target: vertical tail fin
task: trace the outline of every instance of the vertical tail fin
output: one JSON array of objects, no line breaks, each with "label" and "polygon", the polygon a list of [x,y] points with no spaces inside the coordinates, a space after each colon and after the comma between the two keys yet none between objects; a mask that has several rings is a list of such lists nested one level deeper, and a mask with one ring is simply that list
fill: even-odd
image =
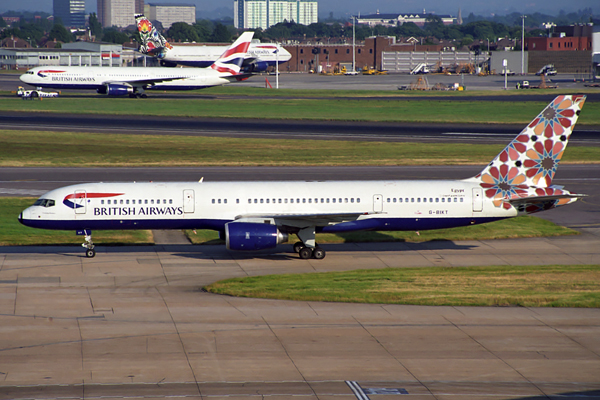
[{"label": "vertical tail fin", "polygon": [[138,30],[141,40],[139,52],[160,58],[163,58],[168,50],[172,49],[172,47],[168,42],[157,30],[152,24],[149,19],[142,14],[136,14],[135,17]]},{"label": "vertical tail fin", "polygon": [[525,185],[531,187],[549,187],[551,183],[568,141],[586,98],[586,95],[563,95],[555,98],[515,139],[482,171],[473,178],[489,184],[503,185]]},{"label": "vertical tail fin", "polygon": [[254,32],[244,32],[210,67],[218,72],[233,75],[238,75],[251,42]]}]

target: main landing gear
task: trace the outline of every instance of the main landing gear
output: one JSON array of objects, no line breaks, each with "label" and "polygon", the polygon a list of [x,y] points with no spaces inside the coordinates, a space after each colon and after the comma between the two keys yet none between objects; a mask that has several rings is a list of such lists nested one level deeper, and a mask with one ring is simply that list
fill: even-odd
[{"label": "main landing gear", "polygon": [[94,257],[96,253],[94,249],[94,244],[93,244],[91,235],[85,235],[85,243],[82,244],[82,247],[86,248],[86,257],[90,258]]},{"label": "main landing gear", "polygon": [[293,245],[294,252],[298,253],[301,259],[308,259],[313,258],[319,260],[325,258],[326,252],[321,247],[317,245],[313,248],[305,246],[303,242],[298,242]]},{"label": "main landing gear", "polygon": [[311,259],[309,258],[320,259],[318,260],[325,258],[326,252],[315,243],[315,226],[310,226],[301,229],[297,232],[297,236],[301,241],[294,244],[293,246],[294,252],[298,253],[301,259]]}]

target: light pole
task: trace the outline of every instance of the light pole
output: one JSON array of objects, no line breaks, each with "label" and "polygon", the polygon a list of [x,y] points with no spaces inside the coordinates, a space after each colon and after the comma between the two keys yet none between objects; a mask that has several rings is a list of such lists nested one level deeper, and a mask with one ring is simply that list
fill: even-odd
[{"label": "light pole", "polygon": [[353,57],[352,68],[353,68],[352,72],[354,73],[356,72],[355,63],[355,21],[356,17],[354,16],[352,16],[353,22]]},{"label": "light pole", "polygon": [[276,89],[280,88],[279,87],[279,71],[278,67],[279,63],[278,61],[279,47],[280,46],[279,43],[276,43],[276,82]]},{"label": "light pole", "polygon": [[523,15],[521,16],[522,20],[522,34],[521,53],[521,75],[524,75],[524,21],[527,16],[525,15]]}]

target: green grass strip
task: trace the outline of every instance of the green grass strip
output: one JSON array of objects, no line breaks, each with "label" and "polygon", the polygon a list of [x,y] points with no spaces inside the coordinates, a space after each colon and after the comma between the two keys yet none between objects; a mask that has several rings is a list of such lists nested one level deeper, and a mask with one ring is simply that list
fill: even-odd
[{"label": "green grass strip", "polygon": [[[26,166],[47,167],[82,167],[163,166],[330,166],[447,165],[480,164],[482,168],[504,148],[504,144],[494,145],[439,143],[400,143],[341,141],[251,139],[156,135],[141,135],[0,130],[0,167],[22,167]],[[571,146],[566,152],[562,162],[593,163],[600,162],[600,147]]]},{"label": "green grass strip", "polygon": [[206,287],[209,292],[236,296],[305,301],[314,301],[445,306],[512,306],[535,307],[600,307],[600,265],[552,265],[548,266],[506,266],[439,268],[391,268],[376,270],[360,270],[344,272],[274,275],[255,277],[236,278],[218,282]]},{"label": "green grass strip", "polygon": [[[81,98],[64,97],[37,101],[24,101],[16,97],[0,99],[0,109],[7,111],[34,112],[62,112],[86,114],[175,116],[184,117],[287,119],[292,120],[333,120],[356,121],[449,123],[491,123],[498,124],[517,123],[526,124],[532,121],[547,104],[540,102],[522,102],[466,101],[454,102],[450,99],[436,100],[399,101],[393,99],[377,100],[372,99],[320,98],[241,98],[167,99],[156,96],[145,99],[113,98],[103,97]],[[600,103],[585,104],[579,124],[600,124]]]}]

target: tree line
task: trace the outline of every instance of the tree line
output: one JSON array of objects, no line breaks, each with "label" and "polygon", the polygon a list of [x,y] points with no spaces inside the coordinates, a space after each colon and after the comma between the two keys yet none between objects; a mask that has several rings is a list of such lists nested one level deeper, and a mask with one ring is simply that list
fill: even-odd
[{"label": "tree line", "polygon": [[[411,22],[402,25],[387,27],[379,25],[372,27],[361,25],[355,25],[356,39],[360,41],[371,36],[388,36],[424,38],[426,43],[433,38],[440,40],[450,40],[458,42],[460,46],[469,45],[476,40],[485,40],[494,41],[500,38],[517,38],[521,36],[521,14],[517,13],[487,18],[470,13],[462,25],[444,25],[439,17],[431,15],[422,28]],[[336,20],[331,17],[321,22],[305,25],[285,21],[264,30],[256,28],[254,37],[264,41],[300,41],[308,39],[324,40],[351,40],[353,28],[349,21]],[[0,17],[0,40],[12,36],[27,40],[34,46],[41,43],[44,37],[61,42],[71,42],[86,31],[72,33],[64,27],[58,18],[52,21],[45,17],[45,13],[20,14],[21,20],[8,29],[4,20]],[[199,19],[192,25],[182,22],[175,23],[165,31],[159,21],[151,21],[172,42],[230,42],[241,33],[232,26],[205,19]],[[526,28],[526,36],[543,36],[549,32],[540,28],[542,23],[551,22],[557,25],[591,22],[592,9],[588,8],[571,13],[560,12],[558,16],[552,16],[539,13],[529,14],[525,20]],[[124,29],[113,27],[103,28],[95,13],[90,13],[88,23],[89,32],[99,41],[121,44],[132,41],[140,41],[135,23]],[[11,16],[16,12],[6,12],[4,16]],[[33,18],[40,14],[42,18]]]}]

